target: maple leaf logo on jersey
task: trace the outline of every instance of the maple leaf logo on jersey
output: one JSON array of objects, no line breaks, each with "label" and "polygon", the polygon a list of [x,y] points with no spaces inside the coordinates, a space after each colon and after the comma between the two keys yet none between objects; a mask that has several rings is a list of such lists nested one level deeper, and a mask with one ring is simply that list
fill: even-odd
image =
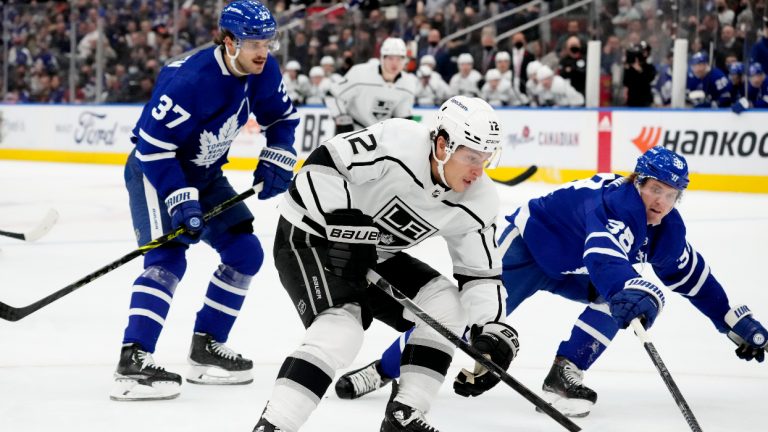
[{"label": "maple leaf logo on jersey", "polygon": [[217,135],[205,130],[200,134],[200,151],[192,162],[199,166],[207,168],[212,165],[227,152],[232,142],[238,133],[240,128],[237,119],[239,111],[226,120],[219,130]]}]

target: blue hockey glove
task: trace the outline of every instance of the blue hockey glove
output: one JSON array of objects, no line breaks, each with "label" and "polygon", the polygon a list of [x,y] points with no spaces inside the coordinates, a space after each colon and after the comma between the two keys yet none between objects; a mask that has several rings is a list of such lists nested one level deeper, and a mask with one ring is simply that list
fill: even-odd
[{"label": "blue hockey glove", "polygon": [[752,316],[751,310],[746,305],[738,305],[729,311],[725,316],[725,322],[732,329],[728,333],[728,337],[739,346],[734,350],[738,357],[747,361],[754,359],[759,362],[763,362],[765,355],[765,349],[768,344],[768,331],[756,320]]},{"label": "blue hockey glove", "polygon": [[199,196],[197,188],[188,187],[174,191],[166,198],[165,203],[172,220],[172,226],[174,231],[183,226],[187,228],[186,233],[176,238],[176,240],[189,245],[196,243],[200,240],[200,236],[204,227],[204,222],[203,215],[200,204],[198,200]]},{"label": "blue hockey glove", "polygon": [[739,114],[749,109],[749,103],[747,99],[748,98],[742,97],[731,106],[733,112],[737,114]]},{"label": "blue hockey glove", "polygon": [[263,182],[263,188],[257,197],[262,200],[265,200],[285,192],[288,188],[293,177],[293,169],[296,163],[296,155],[290,151],[282,148],[274,147],[264,147],[260,153],[258,165],[254,173],[254,178],[253,185]]},{"label": "blue hockey glove", "polygon": [[623,290],[619,291],[610,298],[610,310],[612,315],[622,329],[626,329],[634,318],[639,318],[646,329],[650,328],[653,324],[657,316],[663,308],[665,302],[664,295],[658,287],[652,283],[642,278],[633,278],[626,282]]}]

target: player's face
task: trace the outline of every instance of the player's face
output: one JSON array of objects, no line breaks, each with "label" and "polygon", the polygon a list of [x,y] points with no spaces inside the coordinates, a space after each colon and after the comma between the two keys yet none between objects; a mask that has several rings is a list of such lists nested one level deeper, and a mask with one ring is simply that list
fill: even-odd
[{"label": "player's face", "polygon": [[680,191],[672,187],[654,179],[649,179],[638,189],[646,210],[647,223],[653,225],[658,225],[667,214],[672,210],[680,195]]},{"label": "player's face", "polygon": [[765,79],[765,74],[754,74],[756,75],[752,75],[749,79],[750,83],[753,87],[760,88],[762,85]]},{"label": "player's face", "polygon": [[497,60],[495,64],[496,64],[496,68],[503,72],[509,70],[510,66],[510,61],[506,60]]},{"label": "player's face", "polygon": [[[270,40],[261,40],[247,39],[240,42],[240,51],[236,60],[240,70],[249,74],[259,74],[263,72],[272,41]],[[236,48],[233,41],[230,40],[227,47],[230,53],[234,53]]]},{"label": "player's face", "polygon": [[493,153],[487,153],[474,150],[464,146],[460,146],[445,164],[445,176],[449,187],[456,192],[463,192],[482,176],[483,170],[488,164]]},{"label": "player's face", "polygon": [[692,65],[692,71],[694,75],[698,78],[703,78],[706,74],[707,70],[707,66],[708,67],[706,63],[700,63]]},{"label": "player's face", "polygon": [[382,68],[386,74],[391,76],[395,76],[403,70],[404,66],[404,58],[401,56],[394,56],[390,55],[388,56],[384,56],[381,63]]}]

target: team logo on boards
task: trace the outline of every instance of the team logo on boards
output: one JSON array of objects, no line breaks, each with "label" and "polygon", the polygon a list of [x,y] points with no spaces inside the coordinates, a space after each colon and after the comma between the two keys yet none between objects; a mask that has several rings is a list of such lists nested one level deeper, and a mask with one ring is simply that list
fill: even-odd
[{"label": "team logo on boards", "polygon": [[[709,128],[693,129],[664,128],[658,126],[642,127],[638,135],[630,141],[643,153],[656,145],[661,145],[668,149],[686,156],[694,155],[699,156],[737,157],[750,158],[756,157],[763,158],[768,158],[768,131],[749,129],[715,129],[708,125]],[[682,161],[674,162],[676,167],[680,168]]]},{"label": "team logo on boards", "polygon": [[422,217],[404,203],[399,197],[395,196],[374,217],[374,221],[381,231],[380,246],[385,249],[390,248],[399,249],[414,245],[429,237],[439,230],[430,224]]}]

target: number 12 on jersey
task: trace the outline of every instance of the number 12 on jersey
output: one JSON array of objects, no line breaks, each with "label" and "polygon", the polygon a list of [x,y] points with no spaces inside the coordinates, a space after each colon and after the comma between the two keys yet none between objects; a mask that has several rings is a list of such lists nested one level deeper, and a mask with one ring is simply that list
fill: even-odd
[{"label": "number 12 on jersey", "polygon": [[375,139],[373,134],[368,134],[367,137],[369,139],[370,143],[366,141],[363,137],[353,135],[358,135],[367,130],[362,128],[361,130],[353,133],[344,137],[350,144],[352,148],[354,154],[359,154],[357,144],[361,145],[366,151],[371,151],[377,148],[377,143]]}]

